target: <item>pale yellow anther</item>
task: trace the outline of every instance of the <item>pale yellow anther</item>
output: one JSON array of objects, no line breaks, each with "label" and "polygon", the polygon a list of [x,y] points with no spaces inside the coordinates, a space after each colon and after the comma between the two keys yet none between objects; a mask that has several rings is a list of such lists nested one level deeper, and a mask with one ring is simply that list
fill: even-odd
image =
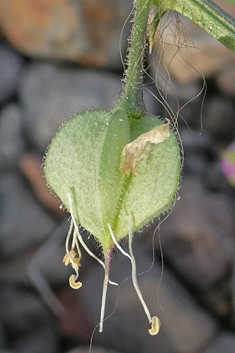
[{"label": "pale yellow anther", "polygon": [[73,276],[72,274],[69,278],[69,284],[71,288],[75,289],[79,289],[82,285],[82,283],[78,281],[79,282],[76,282],[77,278],[77,276],[73,274]]},{"label": "pale yellow anther", "polygon": [[150,335],[154,335],[158,334],[159,331],[161,326],[161,322],[159,318],[157,316],[153,316],[152,319],[151,327],[148,331]]},{"label": "pale yellow anther", "polygon": [[65,265],[66,266],[70,264],[70,259],[67,253],[66,253],[63,259],[63,261]]},{"label": "pale yellow anther", "polygon": [[77,269],[81,266],[80,262],[80,258],[82,257],[76,257],[76,253],[74,249],[72,249],[69,253],[69,254],[66,253],[63,259],[63,261],[65,265],[66,266],[70,264]]}]

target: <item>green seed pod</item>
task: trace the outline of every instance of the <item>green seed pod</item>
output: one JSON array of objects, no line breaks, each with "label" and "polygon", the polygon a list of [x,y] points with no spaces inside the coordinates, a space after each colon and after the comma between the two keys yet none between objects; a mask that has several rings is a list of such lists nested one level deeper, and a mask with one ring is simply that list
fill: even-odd
[{"label": "green seed pod", "polygon": [[154,116],[147,116],[140,119],[128,118],[125,111],[119,109],[110,112],[101,110],[83,112],[71,118],[63,125],[55,136],[47,152],[44,171],[47,182],[79,224],[95,236],[102,246],[104,252],[114,246],[108,226],[110,225],[117,241],[125,237],[128,233],[128,218],[131,218],[133,232],[139,229],[173,205],[177,191],[180,173],[180,154],[177,139],[169,128],[169,123],[165,124],[158,118]]},{"label": "green seed pod", "polygon": [[[78,280],[81,255],[79,244],[104,267],[105,273],[103,287],[99,331],[102,332],[108,283],[115,284],[109,280],[109,274],[111,255],[115,246],[131,260],[133,284],[145,311],[152,328],[148,331],[151,335],[159,333],[160,321],[156,316],[151,316],[139,288],[137,280],[135,260],[132,248],[132,234],[163,212],[169,209],[174,203],[178,187],[181,166],[179,146],[175,135],[169,128],[169,122],[164,124],[157,116],[145,116],[140,119],[130,118],[124,109],[118,107],[112,111],[97,110],[93,111],[86,111],[71,118],[62,126],[53,139],[46,155],[44,172],[48,184],[59,197],[71,215],[71,224],[66,240],[66,254],[63,260],[66,266],[70,263],[76,274],[70,276],[69,281],[71,287],[78,290],[83,284]],[[104,262],[94,255],[83,240],[78,228],[77,223],[93,234],[102,247],[104,256]],[[122,249],[117,242],[129,234],[129,254]]]}]

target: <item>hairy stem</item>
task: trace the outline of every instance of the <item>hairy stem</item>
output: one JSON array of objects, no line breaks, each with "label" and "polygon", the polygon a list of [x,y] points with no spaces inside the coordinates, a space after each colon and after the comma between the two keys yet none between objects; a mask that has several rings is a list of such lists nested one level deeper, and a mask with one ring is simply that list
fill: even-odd
[{"label": "hairy stem", "polygon": [[136,118],[141,118],[142,115],[145,114],[146,110],[143,98],[143,91],[142,87],[143,77],[143,61],[145,49],[146,41],[146,30],[147,26],[150,7],[150,0],[135,0],[134,3],[134,21],[132,29],[129,50],[127,64],[127,68],[125,72],[124,85],[122,94],[121,99],[118,103],[116,107],[120,107],[124,108],[129,116]]}]

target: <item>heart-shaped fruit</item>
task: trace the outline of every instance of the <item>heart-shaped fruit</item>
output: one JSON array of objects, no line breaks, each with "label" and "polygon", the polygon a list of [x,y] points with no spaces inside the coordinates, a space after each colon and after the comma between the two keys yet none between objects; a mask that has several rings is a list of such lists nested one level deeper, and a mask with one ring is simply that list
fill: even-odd
[{"label": "heart-shaped fruit", "polygon": [[[108,226],[110,225],[117,241],[128,235],[128,217],[131,217],[133,230],[136,231],[171,207],[174,203],[178,187],[180,172],[180,155],[177,139],[169,128],[169,123],[165,124],[158,118],[154,116],[146,116],[139,119],[128,118],[124,110],[119,109],[112,111],[97,110],[83,112],[69,119],[59,130],[52,141],[46,155],[44,172],[48,184],[59,197],[70,213],[74,213],[74,217],[79,224],[95,236],[102,246],[104,251],[113,247],[113,243]],[[70,200],[72,200],[72,209]]]}]

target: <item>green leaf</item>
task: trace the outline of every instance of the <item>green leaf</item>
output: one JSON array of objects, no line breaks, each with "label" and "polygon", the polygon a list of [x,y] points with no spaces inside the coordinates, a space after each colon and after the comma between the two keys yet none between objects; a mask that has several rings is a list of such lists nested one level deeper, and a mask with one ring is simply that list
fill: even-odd
[{"label": "green leaf", "polygon": [[49,185],[59,197],[67,209],[71,213],[69,198],[72,194],[73,207],[76,211],[75,217],[78,223],[95,236],[105,251],[114,245],[107,225],[110,224],[115,234],[116,239],[120,240],[128,234],[128,217],[132,217],[133,231],[139,229],[173,205],[177,192],[180,175],[180,154],[177,140],[172,130],[166,140],[158,144],[150,143],[148,153],[135,163],[138,176],[134,177],[131,172],[128,177],[120,169],[121,155],[124,147],[143,133],[147,132],[163,123],[159,118],[152,116],[142,117],[142,119],[129,119],[124,110],[117,110],[110,112],[102,110],[84,112],[73,117],[64,124],[55,136],[48,150],[45,161],[45,176]]}]

